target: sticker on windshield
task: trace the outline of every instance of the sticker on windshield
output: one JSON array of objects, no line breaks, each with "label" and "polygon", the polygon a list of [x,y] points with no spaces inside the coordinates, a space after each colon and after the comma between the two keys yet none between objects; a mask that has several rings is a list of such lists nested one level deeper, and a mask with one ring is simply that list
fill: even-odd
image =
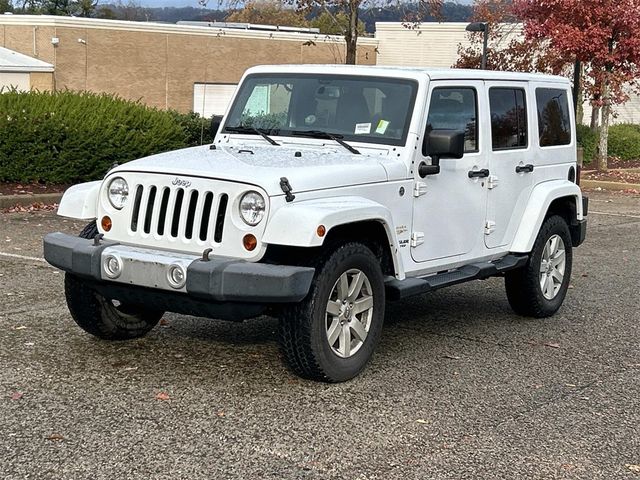
[{"label": "sticker on windshield", "polygon": [[357,134],[369,134],[371,130],[371,123],[359,123],[355,125],[355,129],[354,133]]},{"label": "sticker on windshield", "polygon": [[381,134],[385,134],[386,131],[390,123],[389,121],[383,120],[381,119],[378,123],[376,128],[375,133]]}]

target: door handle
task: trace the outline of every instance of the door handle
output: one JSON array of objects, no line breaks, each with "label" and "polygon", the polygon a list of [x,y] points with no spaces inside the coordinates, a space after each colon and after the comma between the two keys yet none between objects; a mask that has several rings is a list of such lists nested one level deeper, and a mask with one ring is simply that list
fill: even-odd
[{"label": "door handle", "polygon": [[530,164],[529,164],[522,166],[518,165],[515,169],[516,173],[529,173],[533,172],[534,168],[534,165]]},{"label": "door handle", "polygon": [[468,177],[471,178],[482,178],[487,177],[490,175],[490,171],[487,169],[482,169],[478,170],[473,170],[468,172]]}]

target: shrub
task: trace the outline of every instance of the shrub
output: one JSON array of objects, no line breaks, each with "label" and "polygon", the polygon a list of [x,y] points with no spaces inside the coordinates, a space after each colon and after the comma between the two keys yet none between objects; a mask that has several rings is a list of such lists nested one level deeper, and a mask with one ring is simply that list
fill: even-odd
[{"label": "shrub", "polygon": [[583,147],[584,151],[584,163],[587,164],[591,163],[595,156],[599,139],[599,135],[595,132],[591,130],[589,126],[583,125],[577,125],[577,140],[579,145]]},{"label": "shrub", "polygon": [[169,112],[177,123],[183,127],[187,135],[187,146],[196,146],[205,144],[209,144],[213,142],[213,136],[211,133],[211,118],[201,117],[198,113],[192,112],[185,114],[173,110]]},{"label": "shrub", "polygon": [[610,156],[618,157],[623,160],[640,160],[640,125],[628,124],[619,124],[610,126],[608,144],[608,152]]},{"label": "shrub", "polygon": [[[137,102],[127,101],[107,94],[77,93],[68,91],[54,92],[25,92],[9,91],[0,94],[0,181],[29,182],[71,183],[100,179],[114,163],[122,163],[153,154],[189,146],[195,143],[194,131],[200,129],[193,124],[200,125],[201,119],[194,115],[183,115],[147,107]],[[197,137],[199,145],[199,131]]]}]

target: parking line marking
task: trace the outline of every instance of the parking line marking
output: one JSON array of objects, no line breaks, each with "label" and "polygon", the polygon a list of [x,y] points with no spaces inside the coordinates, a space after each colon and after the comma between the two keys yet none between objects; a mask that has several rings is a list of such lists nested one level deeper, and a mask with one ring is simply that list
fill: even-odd
[{"label": "parking line marking", "polygon": [[635,218],[640,219],[640,216],[638,215],[619,214],[615,213],[600,212],[594,211],[589,211],[589,214],[597,214],[601,215],[612,216],[630,218]]},{"label": "parking line marking", "polygon": [[0,251],[0,256],[25,260],[47,263],[45,259],[43,258],[33,257],[16,254],[1,252]]}]

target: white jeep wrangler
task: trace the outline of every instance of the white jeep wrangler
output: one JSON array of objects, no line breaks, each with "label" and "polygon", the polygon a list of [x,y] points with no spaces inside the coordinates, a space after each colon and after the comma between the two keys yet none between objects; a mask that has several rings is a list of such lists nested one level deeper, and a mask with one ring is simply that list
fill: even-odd
[{"label": "white jeep wrangler", "polygon": [[211,145],[160,154],[114,168],[100,181],[73,186],[66,192],[58,210],[59,215],[91,221],[79,237],[53,232],[44,238],[45,258],[66,273],[65,292],[71,315],[82,329],[102,339],[129,339],[145,335],[167,311],[221,319],[241,320],[265,314],[278,316],[282,353],[293,371],[307,378],[335,382],[351,379],[365,367],[380,337],[387,302],[475,279],[504,275],[508,301],[517,314],[535,317],[551,316],[562,306],[570,279],[573,249],[585,239],[587,202],[577,184],[576,139],[569,81],[559,77],[498,72],[371,67],[365,66],[260,66],[247,71]]}]

